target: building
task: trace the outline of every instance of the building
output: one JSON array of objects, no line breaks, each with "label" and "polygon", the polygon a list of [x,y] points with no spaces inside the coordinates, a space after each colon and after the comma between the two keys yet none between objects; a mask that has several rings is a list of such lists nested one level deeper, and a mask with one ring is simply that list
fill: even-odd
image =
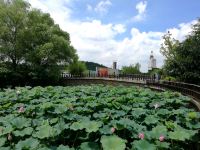
[{"label": "building", "polygon": [[156,64],[156,60],[153,55],[153,51],[151,51],[150,59],[149,62],[148,69],[149,71],[155,68],[157,68]]},{"label": "building", "polygon": [[114,75],[114,76],[119,75],[119,70],[117,68],[117,62],[113,62],[113,67],[111,68],[97,67],[96,68],[96,72],[97,76],[102,77],[107,77],[111,75],[111,76]]}]

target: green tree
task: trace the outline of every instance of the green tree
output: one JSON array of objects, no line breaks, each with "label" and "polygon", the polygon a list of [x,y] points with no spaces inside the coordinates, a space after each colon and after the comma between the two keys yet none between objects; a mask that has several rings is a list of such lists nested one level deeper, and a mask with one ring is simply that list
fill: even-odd
[{"label": "green tree", "polygon": [[69,72],[74,75],[81,75],[85,72],[83,71],[86,71],[86,67],[85,63],[81,62],[74,62],[76,63],[72,63],[69,67]]},{"label": "green tree", "polygon": [[20,41],[24,30],[26,25],[28,12],[29,6],[29,4],[23,1],[19,0],[8,1],[0,0],[0,48],[1,62],[7,62],[10,64],[13,71],[16,71],[18,65],[24,58],[24,49],[21,48],[21,44]]},{"label": "green tree", "polygon": [[141,65],[138,63],[136,63],[136,64],[128,66],[123,66],[122,69],[122,73],[127,74],[140,74],[141,73],[140,70]]},{"label": "green tree", "polygon": [[0,59],[2,66],[6,66],[6,68],[15,74],[19,74],[22,78],[26,76],[33,79],[51,81],[50,79],[56,80],[60,77],[60,73],[63,68],[68,65],[78,60],[78,55],[77,57],[76,51],[71,44],[70,37],[68,33],[61,30],[59,26],[55,24],[53,20],[49,14],[41,12],[40,10],[34,9],[30,9],[30,4],[22,0],[11,0],[7,1],[3,0],[0,0]]},{"label": "green tree", "polygon": [[[184,41],[180,42],[175,42],[169,41],[171,42],[167,43],[167,39],[164,38],[166,49],[165,49],[167,53],[163,53],[163,54],[166,58],[164,68],[166,71],[167,75],[169,75],[178,79],[181,81],[190,83],[199,84],[200,84],[200,57],[200,20],[198,20],[198,23],[193,26],[193,31],[188,35]],[[163,47],[161,47],[161,52],[163,52]],[[172,45],[172,47],[169,46]]]}]

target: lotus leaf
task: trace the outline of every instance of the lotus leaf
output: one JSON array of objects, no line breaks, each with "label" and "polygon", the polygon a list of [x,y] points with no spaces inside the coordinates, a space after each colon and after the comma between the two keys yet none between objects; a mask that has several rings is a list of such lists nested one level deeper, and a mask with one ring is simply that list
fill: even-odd
[{"label": "lotus leaf", "polygon": [[98,128],[102,126],[102,123],[100,122],[92,121],[84,120],[79,122],[74,122],[70,127],[70,129],[75,130],[75,131],[78,130],[86,129],[86,133],[87,132],[91,133],[89,132],[95,132],[100,129]]},{"label": "lotus leaf", "polygon": [[37,150],[37,149],[39,145],[39,141],[38,140],[33,138],[28,138],[30,139],[26,139],[25,141],[19,141],[16,146],[15,149],[18,150],[28,149],[33,150]]},{"label": "lotus leaf", "polygon": [[167,128],[166,127],[162,125],[159,125],[155,127],[155,129],[154,127],[150,133],[151,137],[157,139],[159,139],[160,136],[162,136],[166,137],[167,133]]},{"label": "lotus leaf", "polygon": [[[119,86],[90,85],[92,86],[69,86],[65,87],[57,86],[27,88],[25,87],[13,89],[0,90],[0,150],[23,149],[47,150],[72,149],[82,150],[87,149],[121,150],[140,149],[181,149],[198,149],[196,142],[200,140],[199,134],[200,124],[200,113],[190,107],[190,98],[170,91],[160,92],[150,90],[146,88],[131,86],[132,87]],[[17,112],[22,105],[25,109],[24,113]],[[144,132],[144,139],[138,135]],[[154,104],[158,104],[159,107],[155,109]],[[160,139],[160,136],[164,136],[164,139]],[[19,95],[15,92],[19,90]],[[134,144],[131,146],[131,141]],[[67,145],[71,147],[70,149]]]},{"label": "lotus leaf", "polygon": [[0,147],[0,150],[10,150],[12,148],[8,147]]},{"label": "lotus leaf", "polygon": [[145,123],[149,125],[150,124],[155,124],[160,120],[158,118],[152,115],[150,115],[146,117],[144,121]]},{"label": "lotus leaf", "polygon": [[4,146],[5,143],[7,139],[5,138],[0,138],[0,147]]},{"label": "lotus leaf", "polygon": [[0,136],[5,135],[10,133],[14,130],[11,125],[7,125],[6,127],[1,127],[2,132],[1,130],[0,135]]},{"label": "lotus leaf", "polygon": [[60,145],[56,150],[75,150],[73,148],[69,148],[69,146]]},{"label": "lotus leaf", "polygon": [[126,140],[124,140],[119,137],[115,135],[111,136],[103,136],[101,137],[101,141],[100,141],[104,150],[125,150],[126,146]]},{"label": "lotus leaf", "polygon": [[166,142],[164,142],[156,141],[156,143],[157,147],[162,148],[169,149],[170,147],[169,148],[170,144]]},{"label": "lotus leaf", "polygon": [[27,135],[31,135],[33,131],[33,128],[31,127],[27,127],[29,128],[26,128],[20,131],[21,130],[17,130],[12,133],[16,136],[24,137],[23,136]]},{"label": "lotus leaf", "polygon": [[11,124],[12,124],[14,128],[21,129],[25,127],[29,127],[31,124],[31,123],[30,119],[27,119],[23,117],[16,117],[18,118],[14,118],[11,122]]},{"label": "lotus leaf", "polygon": [[156,145],[152,144],[149,142],[145,140],[141,140],[139,141],[135,141],[131,144],[133,145],[132,149],[135,150],[135,149],[138,150],[156,150]]},{"label": "lotus leaf", "polygon": [[189,130],[179,128],[173,132],[169,132],[168,135],[170,139],[181,141],[184,141],[189,139],[197,133],[197,131]]},{"label": "lotus leaf", "polygon": [[98,144],[91,142],[84,142],[86,143],[82,143],[80,147],[80,150],[100,150],[99,146],[98,145]]},{"label": "lotus leaf", "polygon": [[55,132],[56,132],[54,128],[53,128],[49,125],[43,125],[41,126],[36,128],[37,132],[34,134],[33,135],[33,136],[38,138],[41,139],[48,138],[54,136]]}]

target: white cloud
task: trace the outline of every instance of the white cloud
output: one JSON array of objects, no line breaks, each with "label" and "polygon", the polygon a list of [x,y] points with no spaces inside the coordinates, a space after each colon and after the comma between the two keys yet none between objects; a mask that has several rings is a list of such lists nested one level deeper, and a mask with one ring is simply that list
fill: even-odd
[{"label": "white cloud", "polygon": [[190,33],[192,30],[191,25],[194,24],[198,23],[197,22],[197,20],[193,20],[193,21],[187,23],[183,23],[179,24],[178,28],[174,28],[168,29],[172,35],[173,37],[174,38],[181,41],[184,40],[185,36],[187,36],[189,32]]},{"label": "white cloud", "polygon": [[87,9],[88,11],[92,11],[93,9],[91,5],[87,4]]},{"label": "white cloud", "polygon": [[94,9],[97,13],[104,14],[108,12],[108,9],[112,4],[110,0],[103,0],[101,1],[100,1]]},{"label": "white cloud", "polygon": [[70,20],[70,17],[72,12],[70,8],[70,7],[72,0],[42,0],[44,1],[38,0],[25,0],[27,1],[31,4],[33,8],[37,8],[42,10],[43,11],[47,13],[50,13],[51,16],[54,20],[56,24],[58,24],[63,28],[65,24],[65,20],[66,21]]},{"label": "white cloud", "polygon": [[133,21],[141,21],[145,18],[147,5],[147,1],[142,1],[136,4],[136,9],[138,13],[137,15],[133,17]]},{"label": "white cloud", "polygon": [[[83,21],[75,20],[70,17],[72,12],[70,8],[71,2],[70,0],[54,0],[48,1],[32,0],[28,0],[33,6],[41,9],[46,12],[49,12],[51,16],[60,27],[64,30],[70,33],[72,44],[77,50],[79,56],[81,60],[93,61],[110,67],[113,60],[117,60],[119,67],[132,64],[139,62],[142,67],[142,71],[147,71],[148,66],[148,62],[149,56],[151,51],[154,51],[154,54],[157,60],[158,66],[161,67],[163,63],[163,58],[160,53],[160,45],[162,41],[162,35],[169,30],[175,39],[183,40],[185,36],[191,31],[191,24],[195,23],[195,21],[190,22],[181,24],[174,28],[170,28],[163,32],[143,32],[138,29],[133,27],[130,32],[131,37],[126,37],[121,40],[116,40],[116,36],[125,32],[127,28],[122,24],[114,24],[110,23],[108,24],[104,24],[99,20],[93,20]],[[139,12],[145,12],[145,7],[141,7]]]},{"label": "white cloud", "polygon": [[113,29],[119,33],[124,33],[126,30],[125,26],[121,24],[118,24],[114,26]]}]

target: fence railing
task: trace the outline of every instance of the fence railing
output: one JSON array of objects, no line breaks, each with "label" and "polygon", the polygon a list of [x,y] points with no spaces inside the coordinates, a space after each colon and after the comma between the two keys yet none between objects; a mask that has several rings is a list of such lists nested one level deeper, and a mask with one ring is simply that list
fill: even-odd
[{"label": "fence railing", "polygon": [[200,102],[200,86],[192,84],[185,83],[179,82],[162,81],[158,81],[158,82],[151,80],[147,80],[146,84],[150,86],[153,86],[161,88],[168,89],[179,92],[184,94],[189,95],[195,98]]},{"label": "fence railing", "polygon": [[126,74],[110,75],[106,75],[104,76],[96,74],[83,74],[75,75],[66,73],[62,73],[61,77],[65,79],[76,78],[108,78],[129,80],[142,80],[144,81],[149,80],[151,81],[156,79],[152,76],[144,74]]}]

